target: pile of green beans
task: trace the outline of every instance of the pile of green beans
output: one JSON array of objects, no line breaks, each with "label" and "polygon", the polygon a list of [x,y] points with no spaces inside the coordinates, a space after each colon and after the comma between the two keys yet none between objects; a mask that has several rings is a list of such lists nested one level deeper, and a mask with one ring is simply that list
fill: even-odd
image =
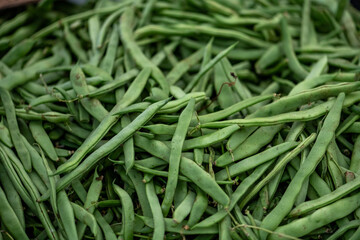
[{"label": "pile of green beans", "polygon": [[360,239],[360,12],[353,8],[348,0],[92,0],[82,5],[72,5],[63,1],[42,0],[37,4],[2,12],[0,19],[0,239],[72,240],[81,239],[111,240],[152,239],[238,240],[295,239]]}]

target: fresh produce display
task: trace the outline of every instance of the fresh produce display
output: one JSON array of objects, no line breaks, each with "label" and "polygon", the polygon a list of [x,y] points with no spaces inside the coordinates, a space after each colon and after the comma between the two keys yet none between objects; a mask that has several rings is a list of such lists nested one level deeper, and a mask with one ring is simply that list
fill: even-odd
[{"label": "fresh produce display", "polygon": [[81,6],[59,1],[43,0],[37,4],[2,11],[0,19],[0,239],[27,240],[94,239],[98,240],[133,239],[222,239],[262,239],[360,239],[360,13],[345,0],[112,0],[89,1]]}]

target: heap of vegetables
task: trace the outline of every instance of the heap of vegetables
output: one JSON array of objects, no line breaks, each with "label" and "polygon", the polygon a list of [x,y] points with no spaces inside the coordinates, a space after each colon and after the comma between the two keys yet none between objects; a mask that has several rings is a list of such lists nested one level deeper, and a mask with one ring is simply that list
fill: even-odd
[{"label": "heap of vegetables", "polygon": [[126,0],[120,1],[100,0],[77,6],[59,2],[43,1],[26,9],[14,9],[3,13],[0,22],[0,239],[104,239],[108,240],[123,239],[222,239],[360,239],[360,85],[358,73],[360,68],[360,13],[349,5],[348,0]]}]

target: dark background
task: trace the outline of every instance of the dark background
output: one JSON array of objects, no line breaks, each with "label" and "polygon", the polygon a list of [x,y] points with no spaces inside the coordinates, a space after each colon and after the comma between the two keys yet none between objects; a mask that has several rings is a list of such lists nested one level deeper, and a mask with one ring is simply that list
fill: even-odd
[{"label": "dark background", "polygon": [[356,8],[360,10],[360,0],[351,0],[352,5]]}]

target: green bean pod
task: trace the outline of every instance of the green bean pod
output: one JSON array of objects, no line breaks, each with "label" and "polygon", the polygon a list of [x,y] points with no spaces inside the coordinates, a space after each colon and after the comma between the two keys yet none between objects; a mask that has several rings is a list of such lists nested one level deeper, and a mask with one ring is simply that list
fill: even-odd
[{"label": "green bean pod", "polygon": [[114,184],[113,183],[114,190],[121,200],[123,213],[123,236],[125,240],[128,240],[133,239],[134,213],[134,208],[131,197],[129,196],[127,192],[118,186]]},{"label": "green bean pod", "polygon": [[29,154],[20,136],[20,133],[16,117],[15,111],[15,107],[10,95],[9,91],[5,90],[4,88],[0,87],[0,93],[3,105],[4,105],[7,122],[9,126],[10,135],[13,143],[18,154],[26,170],[29,172],[32,170],[31,159]]},{"label": "green bean pod", "polygon": [[179,122],[176,128],[171,144],[171,148],[169,160],[169,173],[165,191],[165,195],[161,206],[164,216],[167,216],[171,206],[175,192],[179,171],[179,167],[181,159],[181,154],[188,127],[189,127],[195,106],[195,100],[191,99],[185,109],[181,113],[179,118]]},{"label": "green bean pod", "polygon": [[[284,195],[278,204],[264,219],[262,223],[261,227],[271,230],[275,230],[285,216],[290,212],[297,195],[301,188],[302,182],[312,173],[324,154],[326,149],[334,135],[340,120],[340,116],[343,102],[345,97],[345,93],[340,93],[337,99],[325,120],[324,124],[318,136],[316,141],[307,158],[303,165],[301,165],[293,180],[290,183]],[[260,236],[264,239],[268,234],[265,232],[260,232]]]},{"label": "green bean pod", "polygon": [[1,187],[0,190],[0,205],[1,203],[0,210],[0,217],[2,221],[15,239],[29,239],[29,238],[25,232],[17,216],[11,207],[6,197],[4,192]]},{"label": "green bean pod", "polygon": [[65,191],[60,191],[57,195],[57,205],[59,210],[59,214],[61,221],[64,226],[65,231],[68,238],[71,239],[78,239],[75,222],[74,211],[68,198]]}]

